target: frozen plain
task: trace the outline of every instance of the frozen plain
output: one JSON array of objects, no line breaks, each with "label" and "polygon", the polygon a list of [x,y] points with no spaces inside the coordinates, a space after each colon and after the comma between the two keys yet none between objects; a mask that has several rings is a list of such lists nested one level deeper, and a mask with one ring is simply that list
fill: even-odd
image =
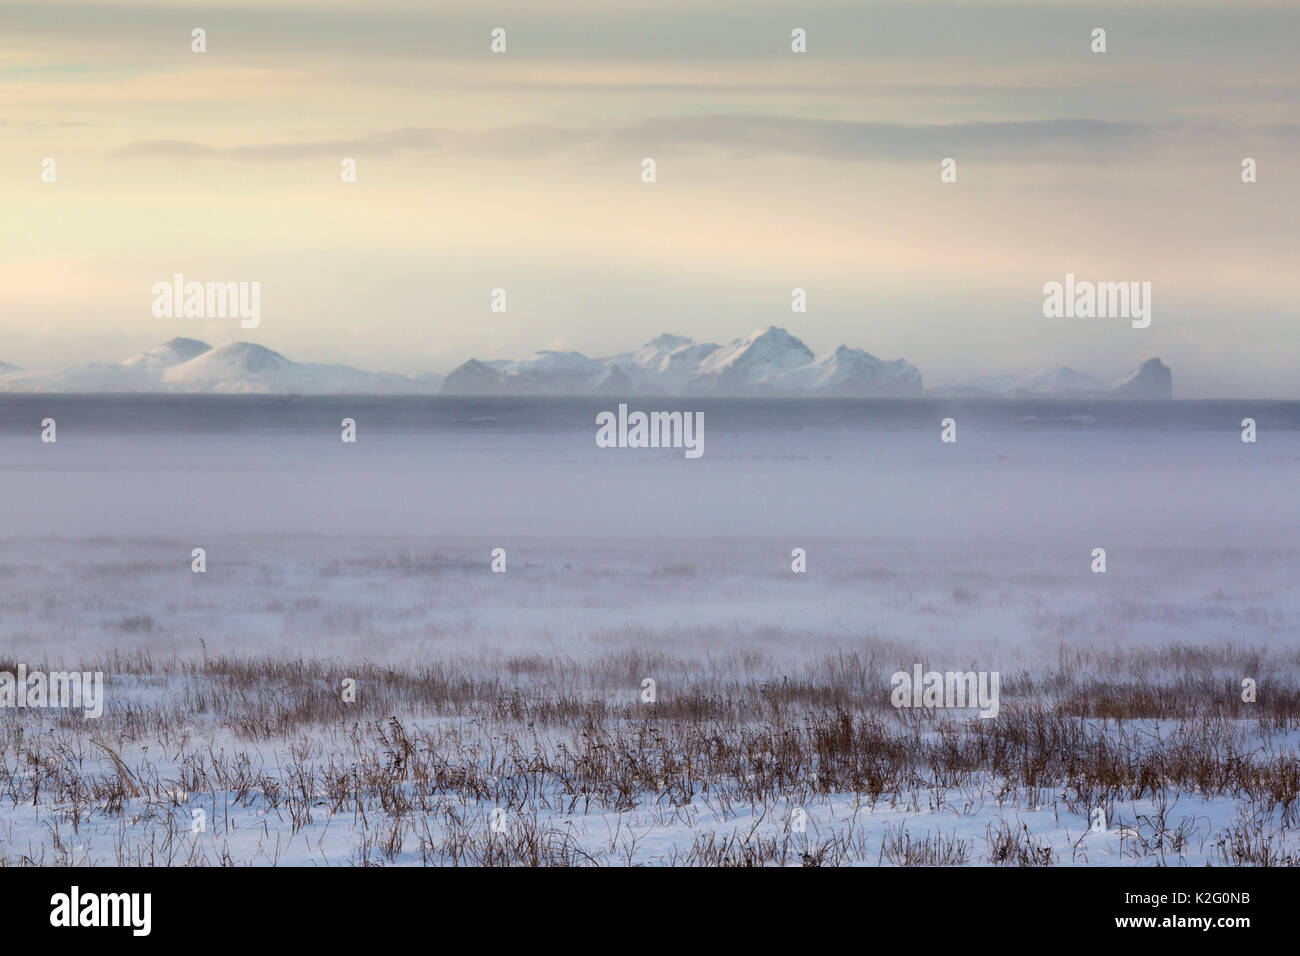
[{"label": "frozen plain", "polygon": [[[596,449],[594,413],[615,401],[14,398],[0,416],[0,662],[106,672],[105,718],[85,721],[76,711],[1,710],[0,853],[8,863],[1014,863],[1163,864],[1296,862],[1297,726],[1300,414],[1292,403],[695,402],[636,398],[634,408],[705,408],[705,456],[692,462],[675,449]],[[913,667],[1002,673],[1000,717],[891,708],[889,674]],[[1259,680],[1257,711],[1234,700],[1242,676]],[[1239,420],[1257,417],[1260,441],[1241,443]],[[958,443],[941,444],[939,420],[957,418]],[[57,418],[58,443],[41,444],[39,422]],[[343,416],[358,421],[356,445],[338,440]],[[341,703],[338,683],[356,678],[358,702]],[[1093,548],[1107,548],[1107,573],[1090,572]],[[507,573],[490,572],[491,549],[507,550]],[[807,550],[807,574],[790,572],[794,547]],[[191,573],[192,548],[206,548],[207,572]],[[645,677],[657,681],[657,703],[640,702]],[[1100,805],[1107,828],[1089,828]]]}]

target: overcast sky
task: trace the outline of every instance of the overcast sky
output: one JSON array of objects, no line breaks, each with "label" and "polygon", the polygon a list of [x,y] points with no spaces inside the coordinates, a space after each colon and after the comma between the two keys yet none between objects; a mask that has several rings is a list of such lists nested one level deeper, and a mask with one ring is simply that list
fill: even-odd
[{"label": "overcast sky", "polygon": [[[1064,365],[1111,379],[1156,354],[1172,367],[1179,397],[1299,397],[1300,310],[1294,288],[1300,254],[1300,4],[1255,2],[807,3],[646,0],[529,3],[260,0],[234,3],[5,0],[0,22],[0,360],[29,367],[118,360],[182,334],[214,343],[251,339],[293,358],[404,372],[446,371],[468,358],[516,358],[543,347],[602,355],[632,349],[665,330],[720,343],[773,323],[790,329],[818,353],[843,343],[916,364],[928,385]],[[155,319],[151,286],[180,272],[189,279],[262,283],[262,326],[242,331],[237,319]],[[1069,273],[1088,280],[1152,282],[1152,322],[1044,318],[1042,286]],[[807,289],[808,313],[791,314],[790,289]],[[807,30],[807,54],[790,52],[792,28]],[[358,183],[340,182],[343,158],[356,158]],[[507,313],[489,311],[493,288],[507,289]],[[507,53],[489,51],[492,28],[506,29]],[[939,181],[944,157],[957,159],[957,183]],[[1241,182],[1242,158],[1257,160],[1258,183]],[[207,53],[191,53],[192,28],[207,30]],[[1106,29],[1107,53],[1090,52],[1092,28]],[[658,182],[641,182],[642,158],[656,159]],[[44,158],[56,160],[57,183],[40,181]]]}]

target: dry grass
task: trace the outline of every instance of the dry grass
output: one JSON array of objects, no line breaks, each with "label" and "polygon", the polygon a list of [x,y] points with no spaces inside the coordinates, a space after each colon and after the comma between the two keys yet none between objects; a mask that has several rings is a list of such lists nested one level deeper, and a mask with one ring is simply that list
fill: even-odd
[{"label": "dry grass", "polygon": [[[8,863],[159,865],[276,862],[280,839],[351,821],[353,863],[569,865],[636,859],[636,838],[623,833],[598,855],[559,822],[575,815],[646,813],[666,826],[695,819],[704,807],[717,819],[748,821],[732,830],[704,829],[665,852],[660,862],[687,865],[831,865],[861,861],[894,865],[1069,863],[1021,823],[989,824],[983,848],[970,839],[893,824],[868,836],[870,814],[878,808],[971,814],[988,805],[1052,809],[1085,822],[1095,807],[1113,818],[1129,803],[1151,806],[1121,830],[1120,856],[1166,863],[1209,843],[1214,861],[1232,865],[1294,864],[1289,831],[1300,824],[1300,759],[1293,747],[1269,745],[1300,727],[1300,695],[1290,677],[1267,679],[1255,705],[1240,702],[1238,676],[1293,674],[1294,652],[1176,646],[1150,650],[1061,655],[1054,666],[1003,675],[1001,713],[989,721],[964,713],[896,711],[888,704],[888,673],[920,658],[883,645],[824,657],[794,675],[783,675],[753,651],[698,660],[628,650],[587,662],[527,656],[435,662],[403,669],[367,662],[210,657],[158,660],[146,654],[118,654],[77,666],[107,673],[111,697],[103,719],[86,722],[77,711],[28,712],[0,723],[0,812],[39,807],[49,840],[3,855]],[[188,839],[188,809],[203,806],[216,833],[242,810],[266,815],[256,855],[235,859],[218,843]],[[785,818],[790,808],[848,795],[862,816],[846,829],[797,833],[758,825]],[[1223,833],[1173,811],[1181,794],[1236,800],[1240,819]],[[78,835],[109,822],[117,829],[111,858],[80,859]],[[507,833],[485,825],[488,808],[505,808],[512,823]],[[658,702],[642,704],[637,694],[644,676],[658,680]],[[345,705],[338,689],[343,676],[357,680],[359,700]],[[1088,853],[1082,836],[1072,861]]]}]

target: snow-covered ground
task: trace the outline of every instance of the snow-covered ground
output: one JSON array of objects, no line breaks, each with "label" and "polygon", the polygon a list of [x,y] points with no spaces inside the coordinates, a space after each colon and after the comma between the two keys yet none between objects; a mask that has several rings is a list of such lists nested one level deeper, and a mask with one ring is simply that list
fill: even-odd
[{"label": "snow-covered ground", "polygon": [[[89,430],[61,410],[57,444],[5,421],[0,437],[0,668],[103,670],[107,681],[105,716],[87,721],[75,710],[0,710],[0,854],[8,863],[371,862],[1170,864],[1296,862],[1300,849],[1300,655],[1297,644],[1300,511],[1294,506],[1300,432],[1262,429],[1260,443],[1242,444],[1234,420],[1205,430],[1091,429],[1087,409],[1005,429],[959,415],[959,443],[942,445],[934,428],[758,430],[714,425],[696,462],[671,449],[596,449],[593,424],[391,431],[377,414],[358,415],[358,443],[340,443],[337,414],[313,430]],[[913,668],[1000,673],[999,716],[893,708],[890,675]],[[1094,548],[1106,548],[1107,573],[1092,573]],[[1258,682],[1257,701],[1240,701],[1244,678]],[[193,548],[206,549],[206,572],[191,571]],[[807,573],[791,571],[794,548],[806,551]],[[505,549],[506,573],[492,572],[494,548]],[[344,679],[356,680],[357,701],[343,701]],[[655,681],[655,702],[642,701],[644,679]]]}]

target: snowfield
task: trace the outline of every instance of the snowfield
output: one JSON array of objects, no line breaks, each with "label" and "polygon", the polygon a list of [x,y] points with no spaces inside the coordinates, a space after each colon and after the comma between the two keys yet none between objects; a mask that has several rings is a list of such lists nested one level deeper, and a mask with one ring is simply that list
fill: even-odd
[{"label": "snowfield", "polygon": [[[0,709],[0,856],[6,864],[507,865],[1293,865],[1300,861],[1300,656],[1297,640],[1300,516],[1293,504],[1300,445],[1294,407],[1265,406],[1258,445],[1240,442],[1240,406],[1209,403],[1157,413],[1100,402],[1050,406],[826,406],[823,420],[778,406],[705,405],[706,455],[693,463],[670,449],[596,449],[593,404],[369,403],[346,399],[286,404],[209,398],[184,406],[25,398],[0,402],[0,669],[103,671],[105,716],[86,720],[78,709]],[[923,669],[1000,673],[999,715],[982,720],[972,708],[894,708],[890,675]],[[940,444],[939,419],[957,417],[959,443]],[[43,415],[58,418],[58,442],[40,442]],[[358,443],[341,443],[339,420],[357,419]],[[1106,548],[1107,572],[1092,573],[1096,547]],[[792,572],[793,549],[805,550],[807,573]],[[206,571],[192,572],[193,548],[205,549]],[[494,548],[505,549],[506,572],[492,572]]]}]

